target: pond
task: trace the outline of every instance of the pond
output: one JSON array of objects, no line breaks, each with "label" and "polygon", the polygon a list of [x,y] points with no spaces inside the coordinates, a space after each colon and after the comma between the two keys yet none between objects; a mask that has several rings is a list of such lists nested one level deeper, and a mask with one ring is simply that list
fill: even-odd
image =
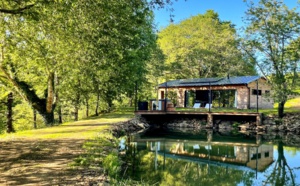
[{"label": "pond", "polygon": [[223,185],[300,185],[300,140],[298,141],[299,136],[288,136],[285,134],[247,134],[229,131],[217,131],[207,130],[196,132],[171,131],[159,128],[154,129],[135,135],[130,136],[127,140],[126,152],[127,164],[125,175],[144,184],[155,185]]}]

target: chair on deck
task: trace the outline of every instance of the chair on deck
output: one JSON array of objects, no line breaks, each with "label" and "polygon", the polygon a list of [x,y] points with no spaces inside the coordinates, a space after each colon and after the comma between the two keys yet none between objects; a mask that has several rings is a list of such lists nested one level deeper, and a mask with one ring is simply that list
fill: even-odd
[{"label": "chair on deck", "polygon": [[207,103],[205,106],[206,109],[212,108],[212,104]]},{"label": "chair on deck", "polygon": [[201,103],[195,103],[193,107],[194,108],[200,108],[201,107]]}]

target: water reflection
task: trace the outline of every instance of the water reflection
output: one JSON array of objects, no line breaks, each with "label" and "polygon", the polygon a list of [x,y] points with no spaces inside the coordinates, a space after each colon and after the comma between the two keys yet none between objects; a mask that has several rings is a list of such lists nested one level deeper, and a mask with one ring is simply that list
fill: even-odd
[{"label": "water reflection", "polygon": [[224,135],[226,134],[210,131],[205,131],[195,134],[191,133],[179,134],[175,132],[157,131],[149,131],[143,134],[132,136],[128,139],[127,150],[127,156],[130,166],[126,173],[133,179],[149,184],[166,185],[263,185],[295,185],[300,184],[299,178],[299,161],[295,164],[289,165],[288,161],[294,161],[300,153],[300,149],[296,147],[291,147],[296,153],[296,157],[287,159],[285,155],[284,144],[280,140],[273,144],[263,140],[262,136],[256,135],[234,134]]}]

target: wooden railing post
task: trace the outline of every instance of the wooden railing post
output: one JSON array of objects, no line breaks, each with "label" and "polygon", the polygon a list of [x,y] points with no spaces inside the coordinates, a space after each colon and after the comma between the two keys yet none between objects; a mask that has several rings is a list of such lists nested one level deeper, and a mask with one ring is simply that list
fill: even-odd
[{"label": "wooden railing post", "polygon": [[211,113],[207,113],[207,121],[206,128],[213,128],[213,115]]}]

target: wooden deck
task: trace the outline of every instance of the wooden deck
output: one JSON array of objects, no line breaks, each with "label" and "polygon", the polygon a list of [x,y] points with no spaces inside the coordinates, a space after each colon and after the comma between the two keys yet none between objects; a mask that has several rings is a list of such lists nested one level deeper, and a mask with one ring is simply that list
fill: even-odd
[{"label": "wooden deck", "polygon": [[212,128],[213,126],[213,122],[215,117],[236,117],[234,116],[241,117],[245,117],[249,118],[250,117],[255,119],[256,121],[256,125],[259,126],[262,124],[262,114],[260,113],[237,112],[207,112],[187,111],[161,111],[157,110],[153,111],[143,110],[138,110],[140,111],[135,111],[136,116],[137,115],[146,116],[155,116],[170,115],[171,118],[172,116],[173,115],[185,117],[183,116],[192,116],[190,115],[198,116],[202,116],[207,117],[207,123],[206,127],[208,128]]}]

